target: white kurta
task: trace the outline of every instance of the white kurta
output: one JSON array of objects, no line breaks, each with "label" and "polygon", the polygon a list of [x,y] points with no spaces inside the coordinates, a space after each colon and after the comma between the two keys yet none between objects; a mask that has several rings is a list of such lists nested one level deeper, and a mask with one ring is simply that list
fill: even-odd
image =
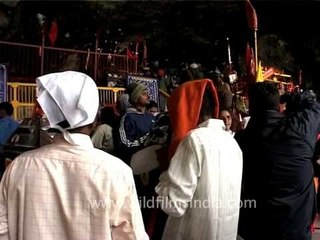
[{"label": "white kurta", "polygon": [[156,188],[161,203],[161,207],[169,216],[162,239],[167,240],[236,240],[239,214],[240,196],[242,173],[242,153],[238,145],[232,136],[224,130],[224,124],[222,120],[213,119],[209,119],[198,126],[198,128],[191,131],[188,135],[179,145],[174,156],[171,160],[169,169],[160,176],[160,182]]},{"label": "white kurta", "polygon": [[16,158],[6,171],[0,185],[0,239],[6,235],[13,239],[45,240],[100,239],[148,239],[144,227],[131,169],[120,160],[100,150],[94,148],[89,136],[81,134],[72,134],[73,138],[78,146],[71,145],[59,135],[55,138],[54,143],[33,151],[26,152]]}]

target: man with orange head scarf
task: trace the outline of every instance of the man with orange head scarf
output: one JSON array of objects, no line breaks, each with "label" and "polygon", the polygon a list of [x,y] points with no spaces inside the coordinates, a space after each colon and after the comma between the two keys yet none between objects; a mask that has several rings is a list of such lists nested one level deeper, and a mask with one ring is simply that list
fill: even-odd
[{"label": "man with orange head scarf", "polygon": [[169,112],[173,134],[169,152],[170,163],[168,171],[161,174],[159,183],[156,188],[158,199],[162,209],[169,215],[162,239],[217,240],[236,240],[239,213],[241,180],[242,176],[242,152],[233,137],[224,130],[223,120],[217,119],[219,110],[216,90],[211,80],[205,79],[184,83],[172,93],[169,102]]}]

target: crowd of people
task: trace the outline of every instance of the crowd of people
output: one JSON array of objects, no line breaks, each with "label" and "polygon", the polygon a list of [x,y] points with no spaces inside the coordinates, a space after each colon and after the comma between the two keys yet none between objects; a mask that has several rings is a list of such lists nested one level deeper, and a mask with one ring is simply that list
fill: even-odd
[{"label": "crowd of people", "polygon": [[[281,96],[275,83],[263,82],[252,84],[248,92],[249,104],[245,114],[234,111],[234,97],[228,83],[224,81],[222,73],[217,69],[212,72],[210,79],[204,77],[195,64],[191,66],[180,85],[174,89],[167,80],[164,72],[159,71],[159,88],[170,96],[157,103],[149,100],[147,87],[140,83],[131,83],[124,94],[118,97],[117,104],[99,108],[98,92],[94,81],[84,73],[71,71],[48,74],[37,78],[37,100],[51,127],[58,130],[51,144],[20,154],[7,168],[0,183],[0,239],[147,239],[182,240],[186,239],[207,240],[265,240],[310,240],[317,214],[317,198],[314,177],[320,172],[319,163],[320,147],[318,137],[320,130],[320,105],[308,91]],[[0,144],[4,144],[19,125],[11,117],[13,109],[10,103],[0,103]],[[280,111],[280,104],[285,105],[285,111]]]}]

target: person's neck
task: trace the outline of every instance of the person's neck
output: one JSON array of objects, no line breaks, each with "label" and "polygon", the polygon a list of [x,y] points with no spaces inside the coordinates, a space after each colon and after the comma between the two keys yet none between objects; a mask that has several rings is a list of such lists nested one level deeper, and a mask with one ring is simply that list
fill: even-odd
[{"label": "person's neck", "polygon": [[94,124],[90,124],[86,126],[73,129],[67,130],[71,133],[75,133],[84,134],[90,136],[94,129],[95,129],[96,125],[96,123],[92,123]]},{"label": "person's neck", "polygon": [[144,114],[146,110],[146,107],[142,106],[135,106],[136,109],[140,112]]}]

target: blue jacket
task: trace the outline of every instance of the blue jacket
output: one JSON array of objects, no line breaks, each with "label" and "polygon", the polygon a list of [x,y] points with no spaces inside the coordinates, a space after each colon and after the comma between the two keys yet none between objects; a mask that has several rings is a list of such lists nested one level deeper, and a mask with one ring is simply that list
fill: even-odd
[{"label": "blue jacket", "polygon": [[8,116],[5,117],[0,119],[0,145],[4,145],[8,140],[10,137],[15,131],[18,128],[19,124],[19,123],[15,121],[12,117]]},{"label": "blue jacket", "polygon": [[134,108],[128,108],[126,114],[122,118],[120,124],[119,132],[120,136],[120,150],[125,159],[122,160],[128,161],[132,154],[139,150],[143,147],[143,144],[150,132],[155,121],[155,117],[148,112],[143,113],[138,111]]}]

